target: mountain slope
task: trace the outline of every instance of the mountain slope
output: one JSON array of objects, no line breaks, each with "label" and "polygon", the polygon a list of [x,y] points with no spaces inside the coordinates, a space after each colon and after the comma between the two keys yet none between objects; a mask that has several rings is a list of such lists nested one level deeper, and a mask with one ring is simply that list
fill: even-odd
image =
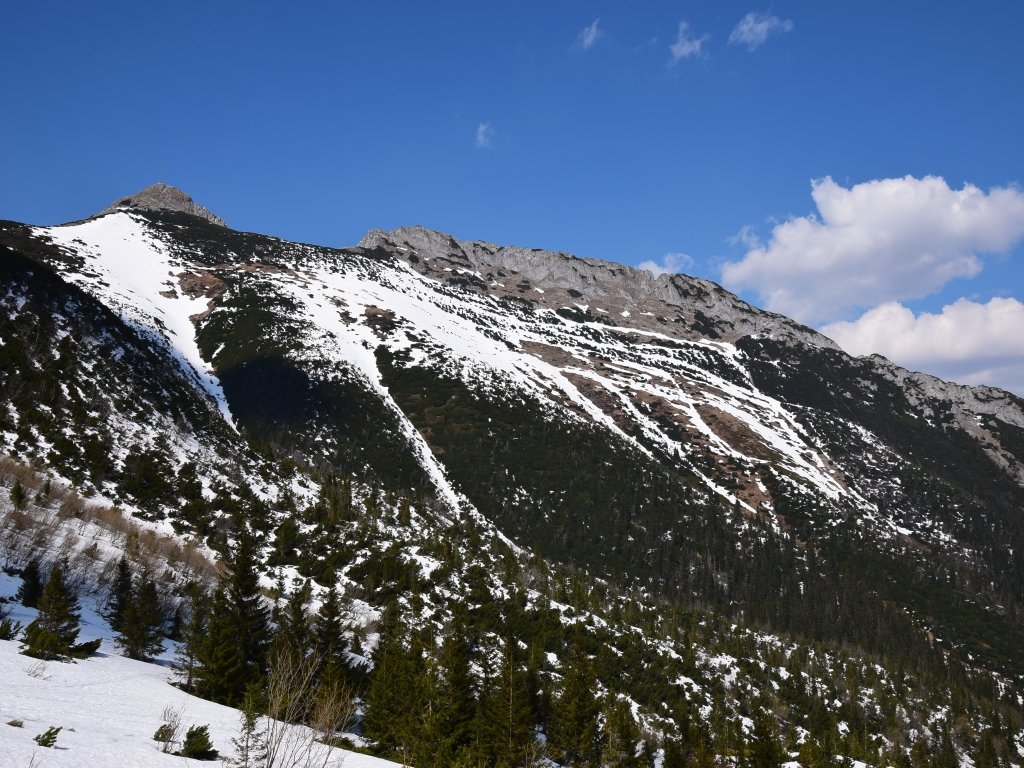
[{"label": "mountain slope", "polygon": [[[1024,673],[1022,514],[1024,507],[1024,402],[1006,392],[957,385],[901,370],[881,358],[853,359],[811,329],[750,306],[710,282],[678,275],[657,277],[627,267],[537,250],[466,242],[420,228],[370,233],[356,248],[328,249],[229,230],[214,220],[144,202],[64,227],[31,228],[9,222],[0,228],[7,291],[3,326],[5,450],[187,533],[198,533],[222,551],[241,519],[262,532],[268,567],[347,586],[364,619],[394,598],[411,607],[420,600],[439,630],[451,619],[450,603],[484,591],[502,604],[521,593],[539,628],[583,616],[602,647],[636,658],[622,684],[657,724],[674,696],[711,708],[712,660],[742,645],[753,657],[818,643],[884,667],[883,681],[911,671],[921,687],[945,678],[983,700],[996,680],[1008,702]],[[658,671],[697,636],[705,656],[670,674]],[[739,708],[779,686],[751,667]],[[511,603],[491,616],[478,599],[487,633],[516,615]],[[631,604],[652,625],[635,637],[624,614]],[[665,683],[681,676],[706,681],[688,693]],[[787,716],[792,727],[810,715],[810,699]],[[60,385],[67,375],[90,383],[86,392]],[[730,624],[764,642],[730,638]],[[82,450],[52,448],[59,433]],[[925,717],[924,694],[911,708]],[[594,603],[573,592],[605,594]],[[688,629],[664,617],[685,615]],[[558,654],[556,633],[543,642]]]}]

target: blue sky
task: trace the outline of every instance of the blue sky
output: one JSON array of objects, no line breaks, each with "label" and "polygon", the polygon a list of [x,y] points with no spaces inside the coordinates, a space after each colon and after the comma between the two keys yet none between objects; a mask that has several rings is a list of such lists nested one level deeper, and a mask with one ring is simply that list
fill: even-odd
[{"label": "blue sky", "polygon": [[39,223],[74,220],[156,180],[176,184],[238,228],[331,245],[354,244],[367,229],[417,223],[465,237],[554,249],[622,262],[674,268],[722,282],[746,298],[824,329],[853,352],[879,351],[908,366],[964,381],[993,383],[1024,394],[1024,194],[1024,49],[1019,42],[1024,3],[902,2],[805,2],[607,3],[112,3],[22,2],[5,9],[5,44],[0,50],[5,116],[0,122],[0,217]]}]

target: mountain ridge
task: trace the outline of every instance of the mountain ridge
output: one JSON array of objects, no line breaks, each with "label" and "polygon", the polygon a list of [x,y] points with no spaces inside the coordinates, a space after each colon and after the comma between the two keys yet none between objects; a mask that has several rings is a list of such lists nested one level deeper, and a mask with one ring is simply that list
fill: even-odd
[{"label": "mountain ridge", "polygon": [[[517,627],[555,657],[545,679],[558,686],[567,626],[583,623],[591,656],[601,660],[601,687],[630,697],[648,728],[673,730],[673,705],[707,712],[708,722],[769,710],[786,734],[804,728],[823,738],[831,726],[810,720],[817,694],[787,688],[772,671],[789,663],[776,653],[847,653],[866,681],[872,663],[885,670],[865,702],[843,704],[842,721],[898,744],[922,732],[886,709],[891,682],[911,669],[920,700],[901,704],[919,720],[946,717],[923,702],[933,695],[952,707],[940,680],[953,680],[1024,728],[1017,706],[985,692],[995,681],[1013,696],[1024,678],[1023,429],[1021,402],[1009,393],[942,382],[873,358],[854,358],[788,320],[756,310],[714,284],[537,250],[471,243],[417,227],[367,234],[357,247],[331,249],[230,230],[186,211],[126,209],[61,228],[0,224],[15,289],[1,301],[0,451],[225,553],[242,525],[258,537],[268,585],[274,572],[314,580],[316,593],[337,584],[352,601],[359,641],[372,647],[374,623],[392,599],[413,625],[441,637],[453,621],[453,605],[467,600],[483,649],[500,648],[503,633]],[[958,747],[967,755],[990,721],[980,708]],[[147,380],[152,355],[175,374]],[[714,660],[725,655],[733,682],[717,681]],[[697,687],[658,678],[660,668],[699,682]],[[821,684],[832,702],[848,699],[835,681]],[[717,743],[737,749],[723,720]],[[62,283],[77,301],[60,312]],[[843,754],[868,754],[847,738]],[[815,680],[834,674],[808,665]],[[99,346],[75,340],[117,339]]]}]

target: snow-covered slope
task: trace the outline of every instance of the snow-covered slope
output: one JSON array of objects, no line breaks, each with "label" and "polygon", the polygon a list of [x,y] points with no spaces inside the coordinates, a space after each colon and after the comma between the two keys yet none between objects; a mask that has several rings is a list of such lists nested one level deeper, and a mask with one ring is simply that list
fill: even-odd
[{"label": "snow-covered slope", "polygon": [[[241,715],[240,711],[195,697],[171,685],[173,672],[167,664],[145,663],[122,657],[109,640],[109,630],[93,612],[85,614],[81,639],[106,638],[97,655],[77,662],[43,662],[18,654],[19,642],[0,640],[0,678],[4,682],[0,699],[0,768],[58,768],[142,768],[204,764],[163,752],[153,736],[168,709],[181,717],[182,732],[195,725],[208,725],[212,743],[225,760],[236,756],[231,740],[238,737]],[[391,768],[397,764],[365,755],[334,748],[329,764],[357,768]],[[32,738],[52,727],[61,727],[54,748],[42,748]],[[28,624],[35,612],[21,608],[14,617]],[[6,592],[7,582],[0,577],[0,592]]]}]

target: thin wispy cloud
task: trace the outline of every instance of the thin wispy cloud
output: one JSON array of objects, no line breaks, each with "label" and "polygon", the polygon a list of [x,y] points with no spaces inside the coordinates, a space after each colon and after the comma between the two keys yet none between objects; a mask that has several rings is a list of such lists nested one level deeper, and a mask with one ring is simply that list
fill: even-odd
[{"label": "thin wispy cloud", "polygon": [[783,34],[792,30],[794,26],[792,20],[782,19],[769,13],[750,12],[743,17],[732,31],[728,39],[729,44],[746,46],[749,51],[754,51],[766,42],[770,36]]},{"label": "thin wispy cloud", "polygon": [[676,41],[669,48],[671,57],[670,64],[674,65],[678,62],[701,54],[704,43],[711,37],[707,34],[697,36],[692,30],[688,22],[680,21]]},{"label": "thin wispy cloud", "polygon": [[576,39],[576,47],[584,51],[588,50],[594,46],[604,34],[599,27],[600,18],[598,18],[581,30]]},{"label": "thin wispy cloud", "polygon": [[482,122],[477,127],[475,136],[474,147],[477,149],[487,149],[492,147],[494,132],[489,122]]},{"label": "thin wispy cloud", "polygon": [[685,253],[667,253],[659,263],[653,260],[648,260],[643,262],[638,265],[639,269],[647,270],[657,276],[668,274],[678,274],[688,270],[692,270],[694,266],[694,259]]}]

